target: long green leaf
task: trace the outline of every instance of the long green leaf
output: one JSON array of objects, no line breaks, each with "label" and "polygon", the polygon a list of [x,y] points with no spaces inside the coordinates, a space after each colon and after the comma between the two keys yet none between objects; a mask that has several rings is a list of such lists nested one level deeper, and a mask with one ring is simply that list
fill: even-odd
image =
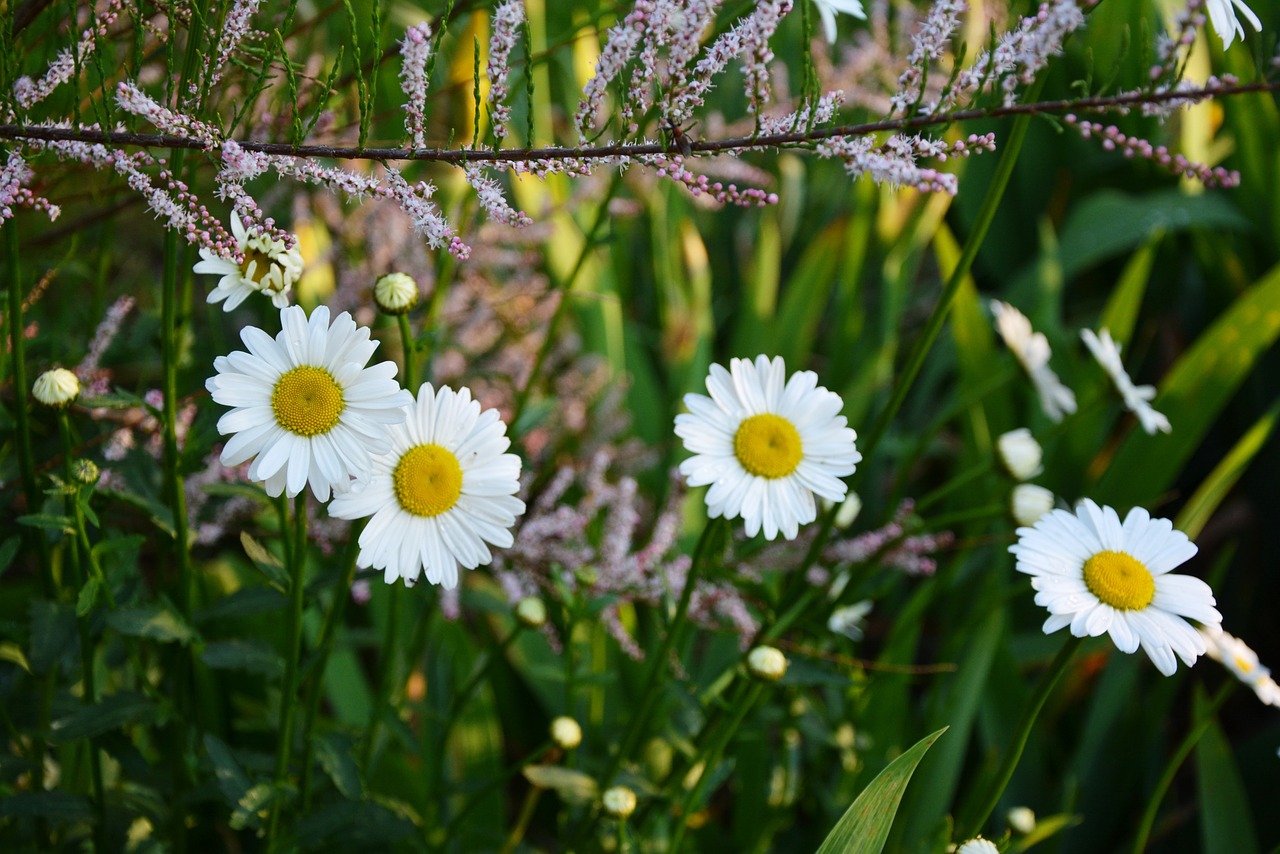
[{"label": "long green leaf", "polygon": [[[1200,805],[1203,851],[1207,854],[1255,854],[1259,849],[1257,840],[1253,832],[1254,823],[1247,805],[1248,798],[1230,747],[1220,725],[1213,720],[1197,744],[1195,751],[1197,784]],[[1203,696],[1197,696],[1197,717],[1204,712],[1207,701]]]},{"label": "long green leaf", "polygon": [[830,833],[818,850],[818,854],[879,854],[885,843],[902,797],[914,771],[929,748],[947,729],[943,728],[922,739],[886,767],[856,799]]},{"label": "long green leaf", "polygon": [[1245,434],[1209,474],[1184,506],[1175,523],[1176,527],[1193,539],[1198,535],[1227,494],[1243,474],[1255,456],[1270,436],[1280,415],[1280,399],[1272,406]]}]

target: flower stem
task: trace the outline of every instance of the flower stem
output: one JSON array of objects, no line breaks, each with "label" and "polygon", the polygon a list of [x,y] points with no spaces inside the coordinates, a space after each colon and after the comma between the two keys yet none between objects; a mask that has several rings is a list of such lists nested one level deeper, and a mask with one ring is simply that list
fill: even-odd
[{"label": "flower stem", "polygon": [[[305,490],[295,498],[293,519],[294,525],[293,546],[289,555],[290,593],[286,630],[286,668],[283,683],[277,747],[273,775],[274,784],[281,787],[286,781],[292,752],[294,716],[297,694],[298,672],[301,647],[302,616],[305,596],[306,496]],[[275,850],[276,835],[283,805],[278,797],[272,810],[267,839],[267,851]],[[290,536],[286,528],[284,536]]]},{"label": "flower stem", "polygon": [[326,667],[334,646],[338,626],[342,624],[346,606],[356,570],[356,558],[358,554],[358,540],[367,520],[359,520],[352,525],[341,560],[342,570],[335,580],[330,604],[317,644],[317,653],[304,683],[306,692],[302,738],[302,751],[300,797],[303,813],[308,812],[310,806],[312,769],[312,733],[323,692],[323,684]]},{"label": "flower stem", "polygon": [[[734,703],[732,717],[724,724],[717,728],[709,745],[698,756],[704,756],[702,770],[695,784],[687,790],[677,806],[677,825],[669,851],[680,851],[682,842],[689,825],[688,821],[690,809],[698,803],[703,789],[732,738],[750,710],[762,694],[765,686],[756,682],[746,693],[745,698],[740,698]],[[697,767],[699,757],[695,757],[691,767]]]},{"label": "flower stem", "polygon": [[640,707],[630,719],[619,750],[614,754],[598,786],[602,792],[610,787],[623,763],[629,759],[643,734],[645,725],[660,694],[658,682],[669,665],[669,655],[679,640],[696,584],[707,563],[713,534],[723,526],[724,519],[709,520],[698,541],[676,610],[657,650],[652,656],[644,682],[639,694]]},{"label": "flower stem", "polygon": [[1138,826],[1132,850],[1134,854],[1142,854],[1145,850],[1160,806],[1178,771],[1198,742],[1213,722],[1217,712],[1229,697],[1237,685],[1236,680],[1230,679],[1220,688],[1195,724],[1188,732],[1168,762],[1150,797]]},{"label": "flower stem", "polygon": [[[93,804],[96,817],[93,828],[94,851],[106,852],[106,816],[102,770],[97,737],[91,736],[86,739],[88,743]],[[93,706],[97,701],[95,665],[95,646],[91,635],[90,614],[76,617],[81,651],[83,691],[82,701],[85,706]],[[68,491],[75,487],[72,468],[74,451],[67,414],[64,408],[58,412],[58,427],[63,453],[63,475]],[[79,539],[74,537],[66,551],[72,570],[72,582],[78,588],[85,583],[80,556]],[[84,518],[79,503],[78,489],[65,495],[66,514],[75,520],[78,533],[84,530]]]},{"label": "flower stem", "polygon": [[404,372],[404,385],[412,394],[417,395],[418,387],[416,380],[416,362],[417,358],[415,341],[407,315],[401,313],[397,318],[400,334],[402,339]]},{"label": "flower stem", "polygon": [[959,823],[960,831],[955,838],[968,839],[976,836],[995,809],[1018,764],[1036,720],[1047,699],[1066,671],[1073,655],[1082,642],[1081,638],[1069,636],[1043,675],[1014,730],[1002,763],[979,803],[980,805],[968,819]]},{"label": "flower stem", "polygon": [[382,647],[376,693],[372,698],[370,716],[364,740],[362,762],[366,775],[372,776],[374,759],[384,707],[390,702],[392,686],[397,680],[401,601],[403,593],[403,581],[389,585],[388,593],[386,630]]}]

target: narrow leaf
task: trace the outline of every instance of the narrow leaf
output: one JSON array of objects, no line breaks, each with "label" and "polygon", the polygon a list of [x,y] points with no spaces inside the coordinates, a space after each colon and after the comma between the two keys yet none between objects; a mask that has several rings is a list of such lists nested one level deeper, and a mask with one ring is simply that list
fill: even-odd
[{"label": "narrow leaf", "polygon": [[887,838],[900,802],[913,773],[930,746],[945,732],[945,728],[927,736],[894,760],[863,791],[836,825],[818,850],[818,854],[879,854]]},{"label": "narrow leaf", "polygon": [[130,692],[123,692],[102,699],[91,705],[84,706],[52,723],[50,727],[50,740],[56,743],[65,743],[79,739],[92,737],[128,724],[153,720],[156,712],[155,704],[145,696]]}]

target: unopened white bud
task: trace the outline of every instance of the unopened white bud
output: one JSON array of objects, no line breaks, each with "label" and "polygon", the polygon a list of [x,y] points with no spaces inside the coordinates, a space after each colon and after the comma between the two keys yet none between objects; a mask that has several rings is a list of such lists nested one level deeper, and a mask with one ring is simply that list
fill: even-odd
[{"label": "unopened white bud", "polygon": [[747,658],[747,669],[752,676],[763,681],[775,682],[785,675],[788,666],[787,659],[781,651],[773,647],[761,645],[751,650]]},{"label": "unopened white bud", "polygon": [[1036,817],[1034,811],[1027,807],[1021,806],[1009,809],[1006,815],[1007,824],[1012,830],[1022,835],[1027,835],[1033,832],[1036,826]]},{"label": "unopened white bud", "polygon": [[1010,501],[1010,512],[1016,522],[1021,526],[1031,526],[1043,516],[1054,509],[1055,499],[1053,493],[1048,489],[1032,484],[1019,484],[1012,491]]},{"label": "unopened white bud", "polygon": [[379,277],[374,286],[374,299],[379,309],[387,314],[398,315],[408,312],[417,304],[419,293],[418,285],[412,277],[404,273],[396,272]]},{"label": "unopened white bud", "polygon": [[834,520],[835,527],[842,530],[848,528],[856,519],[861,511],[863,504],[859,496],[855,493],[850,493],[837,510]]},{"label": "unopened white bud", "polygon": [[546,607],[542,600],[536,597],[527,597],[518,603],[515,610],[517,620],[525,627],[535,629],[540,628],[546,623],[547,617]]},{"label": "unopened white bud", "polygon": [[994,843],[981,837],[977,837],[961,844],[956,850],[956,854],[999,854],[999,849]]},{"label": "unopened white bud", "polygon": [[34,382],[32,392],[37,401],[44,405],[56,408],[63,408],[70,405],[80,394],[80,383],[75,374],[63,368],[55,368],[41,374]]},{"label": "unopened white bud", "polygon": [[1004,468],[1017,480],[1024,481],[1034,477],[1041,472],[1042,449],[1027,428],[1020,428],[1005,433],[998,437],[996,444],[999,457]]},{"label": "unopened white bud", "polygon": [[582,738],[582,729],[576,720],[567,716],[559,716],[552,721],[550,727],[550,734],[553,742],[563,750],[573,750],[581,744]]},{"label": "unopened white bud", "polygon": [[626,819],[633,813],[637,805],[637,799],[634,791],[625,786],[615,786],[606,790],[602,796],[602,805],[606,814],[615,819]]}]

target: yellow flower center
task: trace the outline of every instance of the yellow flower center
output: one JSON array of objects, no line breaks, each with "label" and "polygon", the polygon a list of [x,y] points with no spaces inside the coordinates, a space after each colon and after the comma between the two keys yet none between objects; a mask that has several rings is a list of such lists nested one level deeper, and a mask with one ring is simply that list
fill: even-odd
[{"label": "yellow flower center", "polygon": [[1140,610],[1146,608],[1154,598],[1155,588],[1154,577],[1142,563],[1126,553],[1113,551],[1103,551],[1090,558],[1083,567],[1083,576],[1087,587],[1100,601],[1120,610]]},{"label": "yellow flower center", "polygon": [[[272,260],[268,255],[254,248],[245,248],[244,253],[244,260],[240,267],[243,278],[260,285],[271,268]],[[251,279],[249,271],[254,262],[256,262]]]},{"label": "yellow flower center", "polygon": [[734,436],[734,453],[744,469],[751,474],[771,479],[785,477],[796,469],[802,458],[802,447],[800,435],[792,423],[786,419],[777,415],[767,413],[752,416],[743,420]]},{"label": "yellow flower center", "polygon": [[456,504],[461,494],[463,475],[460,465],[455,455],[439,445],[425,444],[413,447],[402,456],[393,473],[393,488],[400,506],[409,513],[424,517],[434,517],[447,511]]},{"label": "yellow flower center", "polygon": [[1240,673],[1247,675],[1252,674],[1255,668],[1255,663],[1251,660],[1239,655],[1234,657],[1234,661],[1237,669]]},{"label": "yellow flower center", "polygon": [[342,391],[330,373],[322,368],[310,366],[301,366],[284,373],[276,383],[273,390],[271,403],[277,424],[295,434],[308,437],[326,433],[336,426],[345,407]]}]

